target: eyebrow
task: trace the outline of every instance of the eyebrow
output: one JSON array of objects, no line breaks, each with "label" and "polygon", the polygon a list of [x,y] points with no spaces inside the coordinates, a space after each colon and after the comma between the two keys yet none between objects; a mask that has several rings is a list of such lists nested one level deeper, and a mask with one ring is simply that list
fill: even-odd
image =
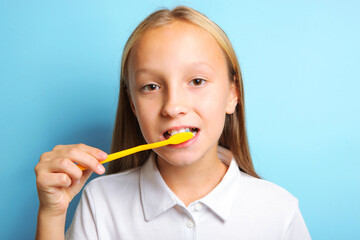
[{"label": "eyebrow", "polygon": [[213,67],[209,64],[205,62],[196,62],[189,65],[194,68],[199,67],[205,67],[209,68],[213,71],[215,71]]},{"label": "eyebrow", "polygon": [[156,75],[158,71],[156,69],[150,68],[140,68],[136,70],[135,69],[135,74],[133,75],[137,76],[139,74],[150,74],[154,75],[154,74]]},{"label": "eyebrow", "polygon": [[[205,62],[195,62],[190,64],[186,67],[187,72],[188,71],[191,71],[199,69],[205,68],[212,71],[213,72],[215,72],[215,69],[209,64]],[[135,70],[135,76],[139,75],[140,74],[160,75],[161,73],[156,69],[149,67],[151,68],[144,67],[146,68],[140,68]]]}]

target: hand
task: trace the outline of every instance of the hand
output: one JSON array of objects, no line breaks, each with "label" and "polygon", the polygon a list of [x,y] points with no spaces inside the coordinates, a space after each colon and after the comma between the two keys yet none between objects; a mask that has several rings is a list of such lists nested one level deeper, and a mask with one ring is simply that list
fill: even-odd
[{"label": "hand", "polygon": [[[96,148],[91,147],[84,144],[78,144],[74,145],[56,145],[53,150],[42,154],[38,163],[35,168],[37,189],[40,202],[39,211],[44,211],[54,216],[66,214],[67,209],[71,201],[82,188],[85,183],[92,173],[103,174],[106,169],[98,162],[106,159],[107,155],[106,153]],[[83,171],[79,169],[75,162],[83,166],[89,168]]]}]

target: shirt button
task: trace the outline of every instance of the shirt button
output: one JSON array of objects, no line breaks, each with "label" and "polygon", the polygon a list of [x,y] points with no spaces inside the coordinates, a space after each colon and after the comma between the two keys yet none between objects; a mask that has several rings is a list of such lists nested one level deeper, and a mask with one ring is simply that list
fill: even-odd
[{"label": "shirt button", "polygon": [[187,227],[189,228],[193,228],[194,224],[194,222],[193,221],[189,219],[186,224]]},{"label": "shirt button", "polygon": [[200,211],[202,209],[202,205],[199,203],[197,203],[194,208],[196,211]]}]

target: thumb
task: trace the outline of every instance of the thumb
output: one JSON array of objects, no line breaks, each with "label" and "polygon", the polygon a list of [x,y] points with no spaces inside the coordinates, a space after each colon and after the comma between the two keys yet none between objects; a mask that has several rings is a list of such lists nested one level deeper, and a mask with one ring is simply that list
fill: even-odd
[{"label": "thumb", "polygon": [[83,171],[83,174],[80,180],[80,185],[83,186],[92,174],[94,172],[92,171],[93,170],[87,169]]},{"label": "thumb", "polygon": [[67,192],[71,200],[78,194],[84,185],[91,175],[92,175],[93,171],[89,169],[87,169],[83,171],[83,174],[81,178],[78,182],[76,182],[70,186],[67,190]]}]

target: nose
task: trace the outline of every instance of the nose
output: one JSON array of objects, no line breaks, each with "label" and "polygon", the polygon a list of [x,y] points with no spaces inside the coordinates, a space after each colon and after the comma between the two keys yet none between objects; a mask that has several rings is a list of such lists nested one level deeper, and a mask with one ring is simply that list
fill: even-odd
[{"label": "nose", "polygon": [[169,88],[165,95],[164,99],[163,100],[162,115],[166,117],[175,118],[187,114],[189,110],[188,101],[186,94],[181,88],[175,88],[171,89]]}]

